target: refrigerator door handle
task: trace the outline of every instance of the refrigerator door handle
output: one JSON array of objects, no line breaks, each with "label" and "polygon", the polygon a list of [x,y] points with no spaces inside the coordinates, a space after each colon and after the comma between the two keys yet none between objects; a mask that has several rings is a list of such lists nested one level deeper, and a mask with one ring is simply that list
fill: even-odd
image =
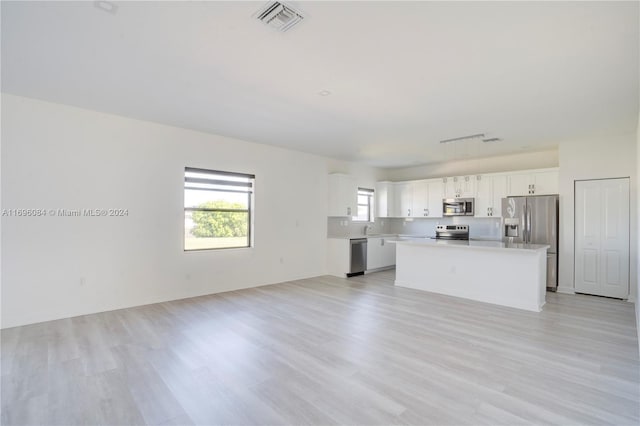
[{"label": "refrigerator door handle", "polygon": [[524,230],[523,243],[528,243],[529,235],[529,220],[528,207],[525,203],[524,212]]},{"label": "refrigerator door handle", "polygon": [[525,203],[523,207],[523,224],[522,241],[525,245],[526,244],[528,240],[528,207],[526,203]]},{"label": "refrigerator door handle", "polygon": [[531,228],[531,219],[532,221],[531,214],[531,208],[527,203],[526,212],[527,217],[526,221],[527,233],[527,238],[526,243],[531,243],[531,237],[532,233]]}]

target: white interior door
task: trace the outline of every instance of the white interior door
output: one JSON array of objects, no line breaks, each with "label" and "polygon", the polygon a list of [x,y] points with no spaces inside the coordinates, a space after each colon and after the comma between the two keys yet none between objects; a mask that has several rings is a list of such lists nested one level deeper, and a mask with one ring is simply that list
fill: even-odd
[{"label": "white interior door", "polygon": [[575,185],[575,292],[627,299],[629,292],[629,178],[579,181]]}]

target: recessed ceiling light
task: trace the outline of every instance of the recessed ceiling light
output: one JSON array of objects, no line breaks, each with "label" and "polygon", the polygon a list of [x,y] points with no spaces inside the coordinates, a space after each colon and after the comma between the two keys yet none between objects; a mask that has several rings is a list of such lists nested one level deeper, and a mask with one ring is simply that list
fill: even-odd
[{"label": "recessed ceiling light", "polygon": [[103,0],[96,0],[98,1],[94,1],[94,6],[104,11],[114,14],[116,13],[118,6],[115,4],[111,2]]},{"label": "recessed ceiling light", "polygon": [[317,93],[321,96],[327,96],[331,95],[331,91],[327,90],[321,90],[321,91]]}]

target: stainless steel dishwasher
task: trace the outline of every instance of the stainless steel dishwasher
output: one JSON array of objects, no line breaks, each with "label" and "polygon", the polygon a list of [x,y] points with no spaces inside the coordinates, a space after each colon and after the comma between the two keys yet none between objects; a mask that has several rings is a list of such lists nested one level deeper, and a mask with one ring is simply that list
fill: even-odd
[{"label": "stainless steel dishwasher", "polygon": [[363,275],[367,265],[367,238],[356,238],[350,240],[350,270],[347,276],[350,277],[358,275]]}]

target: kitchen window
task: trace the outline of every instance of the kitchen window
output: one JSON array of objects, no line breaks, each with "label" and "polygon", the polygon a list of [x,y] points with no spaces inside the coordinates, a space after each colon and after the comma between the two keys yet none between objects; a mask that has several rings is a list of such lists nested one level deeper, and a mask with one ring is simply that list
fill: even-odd
[{"label": "kitchen window", "polygon": [[252,247],[252,231],[255,175],[193,168],[186,167],[184,177],[184,251],[238,248]]},{"label": "kitchen window", "polygon": [[354,221],[373,222],[373,202],[374,190],[365,188],[358,188],[357,203],[357,216],[352,217],[352,220]]}]

